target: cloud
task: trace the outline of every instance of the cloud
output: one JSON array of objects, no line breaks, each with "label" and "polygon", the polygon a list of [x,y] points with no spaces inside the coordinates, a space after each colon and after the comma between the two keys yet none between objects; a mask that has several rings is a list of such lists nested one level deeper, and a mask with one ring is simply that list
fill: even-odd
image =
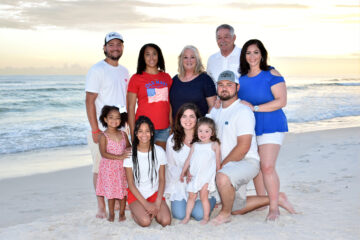
[{"label": "cloud", "polygon": [[360,5],[336,5],[336,7],[349,8],[360,8]]},{"label": "cloud", "polygon": [[186,6],[183,4],[164,4],[127,0],[116,1],[112,0],[102,0],[104,1],[90,0],[66,1],[56,0],[31,0],[26,2],[17,0],[12,1],[6,0],[0,1],[0,7],[6,10],[6,15],[1,13],[0,22],[0,28],[6,28],[35,29],[39,27],[72,28],[89,29],[100,29],[117,27],[126,28],[130,28],[145,27],[150,24],[171,23],[181,23],[180,20],[157,17],[149,17],[137,11],[138,7],[152,8]]},{"label": "cloud", "polygon": [[279,3],[269,4],[250,4],[234,2],[232,3],[227,4],[228,7],[246,9],[250,10],[251,9],[264,9],[268,8],[277,9],[285,9],[283,8],[292,9],[305,9],[310,8],[309,6],[300,4],[283,4]]}]

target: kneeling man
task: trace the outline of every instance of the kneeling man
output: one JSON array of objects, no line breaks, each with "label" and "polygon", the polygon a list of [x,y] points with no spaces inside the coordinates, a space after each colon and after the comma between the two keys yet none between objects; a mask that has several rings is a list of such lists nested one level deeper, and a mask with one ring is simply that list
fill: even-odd
[{"label": "kneeling man", "polygon": [[[224,71],[219,76],[217,84],[217,92],[221,102],[221,107],[217,109],[213,108],[210,113],[210,117],[214,120],[217,126],[217,133],[221,143],[221,151],[222,159],[221,168],[216,175],[216,182],[222,205],[221,211],[211,222],[216,225],[229,222],[231,214],[242,214],[267,205],[269,204],[269,200],[267,196],[252,196],[246,197],[246,185],[258,174],[260,166],[260,160],[257,149],[255,130],[255,118],[253,113],[250,108],[241,103],[237,93],[240,87],[232,71]],[[290,212],[294,211],[287,201],[285,194],[281,193],[279,196],[279,205]]]}]

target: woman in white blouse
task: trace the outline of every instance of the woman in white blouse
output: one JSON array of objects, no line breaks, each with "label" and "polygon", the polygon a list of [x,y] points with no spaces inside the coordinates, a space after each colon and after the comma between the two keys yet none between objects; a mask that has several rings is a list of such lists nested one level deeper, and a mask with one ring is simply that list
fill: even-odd
[{"label": "woman in white blouse", "polygon": [[[197,106],[192,103],[184,103],[179,109],[174,122],[174,133],[167,139],[166,150],[167,159],[168,163],[166,167],[166,177],[165,196],[171,201],[171,210],[173,218],[181,220],[185,217],[186,207],[186,199],[188,199],[186,188],[186,184],[191,180],[191,176],[187,176],[187,181],[181,182],[180,180],[180,176],[184,163],[190,152],[190,143],[192,142],[194,134],[196,122],[201,115]],[[197,199],[191,215],[195,220],[199,221],[203,219],[203,208],[200,200]],[[215,196],[209,199],[212,211],[216,203]]]}]

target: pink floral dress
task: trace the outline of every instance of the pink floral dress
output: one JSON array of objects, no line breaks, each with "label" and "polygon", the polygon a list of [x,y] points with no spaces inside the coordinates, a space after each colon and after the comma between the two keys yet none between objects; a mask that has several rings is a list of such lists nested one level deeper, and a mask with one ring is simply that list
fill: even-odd
[{"label": "pink floral dress", "polygon": [[[100,162],[98,176],[97,180],[96,193],[97,196],[103,196],[109,199],[123,199],[127,194],[127,182],[125,172],[123,165],[123,160],[114,160],[102,158]],[[123,153],[125,149],[126,145],[125,136],[123,132],[121,131],[123,137],[121,141],[119,142],[114,141],[109,138],[105,132],[104,134],[107,140],[107,152],[115,155],[119,155]]]}]

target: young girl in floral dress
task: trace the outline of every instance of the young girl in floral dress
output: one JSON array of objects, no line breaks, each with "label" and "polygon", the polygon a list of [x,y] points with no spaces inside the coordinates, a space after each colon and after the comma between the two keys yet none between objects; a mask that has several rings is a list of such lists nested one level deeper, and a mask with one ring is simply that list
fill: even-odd
[{"label": "young girl in floral dress", "polygon": [[124,114],[122,119],[119,108],[114,106],[104,106],[99,120],[106,129],[101,137],[99,142],[100,152],[102,156],[100,163],[96,189],[96,195],[106,197],[108,200],[109,217],[108,218],[109,221],[114,221],[115,215],[114,206],[115,208],[115,199],[120,199],[120,206],[119,221],[125,221],[125,212],[127,192],[127,184],[125,172],[123,165],[123,160],[130,155],[131,151],[129,148],[130,144],[126,133],[118,129],[124,125],[126,120]]}]

